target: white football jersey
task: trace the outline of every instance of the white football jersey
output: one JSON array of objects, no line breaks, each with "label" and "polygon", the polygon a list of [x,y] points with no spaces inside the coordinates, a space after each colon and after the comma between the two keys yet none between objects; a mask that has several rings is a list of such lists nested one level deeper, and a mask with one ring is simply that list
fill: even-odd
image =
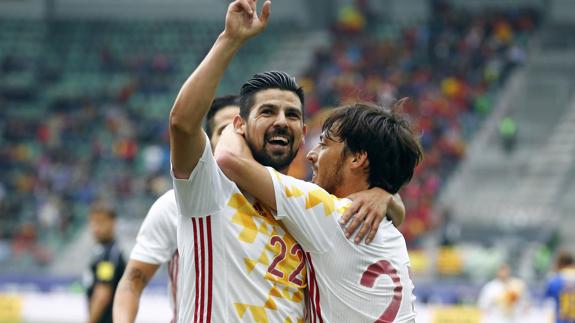
[{"label": "white football jersey", "polygon": [[175,322],[175,318],[177,313],[177,290],[178,268],[177,235],[177,222],[178,216],[174,190],[169,190],[155,201],[148,212],[141,226],[136,239],[136,243],[129,258],[149,264],[161,265],[168,262],[168,274],[169,278],[168,285],[169,299],[172,306],[173,317],[172,322]]},{"label": "white football jersey", "polygon": [[270,212],[243,194],[233,182],[229,181],[219,168],[213,156],[207,137],[203,154],[189,179],[173,179],[180,216],[178,220],[178,247],[180,259],[180,283],[179,322],[291,322],[304,322],[305,306],[304,290],[307,283],[307,273],[303,251],[291,236],[273,216]]},{"label": "white football jersey", "polygon": [[273,180],[277,207],[276,218],[281,221],[306,252],[308,264],[309,299],[311,304],[311,322],[370,322],[415,322],[413,287],[409,269],[410,263],[404,238],[388,219],[382,222],[374,239],[369,245],[362,244],[356,245],[352,240],[345,237],[343,229],[338,220],[351,203],[349,199],[339,199],[316,185],[283,175],[268,167]]}]

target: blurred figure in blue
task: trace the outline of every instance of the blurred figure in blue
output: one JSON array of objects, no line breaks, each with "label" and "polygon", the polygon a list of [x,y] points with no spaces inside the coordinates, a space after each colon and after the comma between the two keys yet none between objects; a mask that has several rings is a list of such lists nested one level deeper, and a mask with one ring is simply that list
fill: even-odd
[{"label": "blurred figure in blue", "polygon": [[545,294],[546,297],[553,299],[555,306],[555,322],[560,323],[575,323],[575,266],[573,257],[570,253],[564,252],[560,252],[556,262],[556,274],[548,281]]}]

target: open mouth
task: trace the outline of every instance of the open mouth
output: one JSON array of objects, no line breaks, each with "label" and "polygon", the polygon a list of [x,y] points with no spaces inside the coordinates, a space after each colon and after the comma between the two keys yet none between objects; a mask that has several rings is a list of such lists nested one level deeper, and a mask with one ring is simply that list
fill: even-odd
[{"label": "open mouth", "polygon": [[286,147],[288,146],[290,141],[289,140],[287,137],[281,136],[272,136],[266,141],[270,144],[275,146]]},{"label": "open mouth", "polygon": [[314,166],[312,166],[312,176],[314,179],[317,175],[317,168]]}]

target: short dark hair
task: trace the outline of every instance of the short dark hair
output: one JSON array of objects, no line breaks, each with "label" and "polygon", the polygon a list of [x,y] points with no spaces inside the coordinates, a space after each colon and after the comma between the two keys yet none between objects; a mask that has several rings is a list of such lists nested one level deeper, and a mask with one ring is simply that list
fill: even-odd
[{"label": "short dark hair", "polygon": [[254,75],[247,81],[243,85],[240,92],[240,116],[246,121],[254,103],[254,95],[260,91],[268,89],[277,89],[290,91],[297,95],[301,103],[303,110],[304,104],[304,93],[302,87],[298,85],[295,78],[284,72],[276,71],[267,71],[269,72],[258,73]]},{"label": "short dark hair", "polygon": [[559,270],[560,270],[566,267],[573,266],[574,262],[573,256],[569,253],[565,251],[561,251],[558,256],[556,265]]},{"label": "short dark hair", "polygon": [[91,206],[90,210],[90,214],[101,213],[105,214],[112,219],[116,219],[117,215],[117,214],[114,208],[103,202],[96,202]]},{"label": "short dark hair", "polygon": [[369,162],[368,179],[369,187],[379,187],[393,194],[397,193],[399,189],[411,179],[415,168],[423,158],[423,152],[418,138],[414,133],[408,121],[397,112],[398,106],[391,110],[368,103],[357,103],[338,108],[327,118],[322,127],[322,132],[328,139],[344,143],[345,147],[344,154],[363,152],[367,153]]},{"label": "short dark hair", "polygon": [[227,95],[225,96],[221,96],[214,99],[208,112],[206,118],[205,126],[207,135],[211,139],[212,134],[214,125],[214,118],[217,112],[226,107],[231,106],[239,106],[239,97],[235,95]]}]

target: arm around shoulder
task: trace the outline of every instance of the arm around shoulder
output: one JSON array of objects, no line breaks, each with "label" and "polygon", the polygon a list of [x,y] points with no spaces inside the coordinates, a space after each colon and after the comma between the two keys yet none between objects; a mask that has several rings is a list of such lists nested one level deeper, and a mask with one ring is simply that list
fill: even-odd
[{"label": "arm around shoulder", "polygon": [[267,169],[255,161],[251,159],[241,156],[230,150],[224,148],[219,150],[215,157],[219,166],[227,177],[238,185],[239,188],[246,191],[268,207],[274,210],[277,209],[273,182]]}]

